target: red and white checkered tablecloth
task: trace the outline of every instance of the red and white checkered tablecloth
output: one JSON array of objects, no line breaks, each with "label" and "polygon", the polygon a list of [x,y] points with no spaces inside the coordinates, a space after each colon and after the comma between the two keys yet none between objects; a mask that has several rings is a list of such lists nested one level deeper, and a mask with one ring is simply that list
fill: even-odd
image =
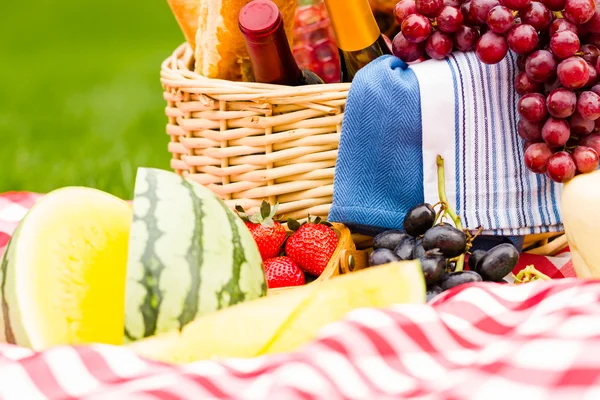
[{"label": "red and white checkered tablecloth", "polygon": [[[98,345],[82,347],[58,347],[39,353],[10,345],[0,345],[0,399],[198,399],[202,398],[281,399],[494,399],[600,399],[600,281],[586,281],[568,278],[515,286],[484,283],[465,285],[444,293],[429,305],[399,305],[385,310],[361,309],[349,313],[344,320],[325,327],[317,340],[291,353],[244,360],[202,361],[183,366],[170,366],[138,358],[125,347]],[[40,195],[11,193],[0,198],[0,247],[18,221]],[[537,268],[550,276],[573,276],[567,252],[558,257],[524,260],[524,264],[535,262]]]}]

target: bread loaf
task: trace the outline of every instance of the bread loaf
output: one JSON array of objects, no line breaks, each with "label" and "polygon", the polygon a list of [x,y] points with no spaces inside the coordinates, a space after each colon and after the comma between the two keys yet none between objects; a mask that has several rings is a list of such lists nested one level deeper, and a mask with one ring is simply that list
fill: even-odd
[{"label": "bread loaf", "polygon": [[[212,78],[236,81],[247,80],[252,80],[250,63],[243,37],[238,26],[238,16],[241,8],[251,0],[199,0],[198,15],[198,28],[196,32],[195,49],[196,64],[195,69],[197,73]],[[294,16],[298,0],[273,0],[281,11],[287,36],[291,46],[293,38]],[[178,0],[182,2],[186,0]]]},{"label": "bread loaf", "polygon": [[202,0],[167,0],[168,3],[183,33],[186,40],[190,45],[193,50],[195,47],[196,32],[198,27],[198,13],[199,5]]}]

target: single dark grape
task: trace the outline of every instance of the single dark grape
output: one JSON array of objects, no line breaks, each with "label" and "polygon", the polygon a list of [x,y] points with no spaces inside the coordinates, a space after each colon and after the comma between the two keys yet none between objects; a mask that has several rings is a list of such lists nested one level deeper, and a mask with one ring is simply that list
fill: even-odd
[{"label": "single dark grape", "polygon": [[505,37],[492,31],[488,31],[481,36],[476,46],[476,53],[480,61],[486,64],[494,64],[500,62],[506,55],[508,51],[508,45]]},{"label": "single dark grape", "polygon": [[413,259],[414,252],[415,248],[415,238],[408,236],[401,240],[397,247],[394,249],[394,253],[402,260],[409,260]]},{"label": "single dark grape", "polygon": [[585,91],[580,93],[579,98],[577,104],[577,111],[581,116],[583,118],[587,120],[595,120],[600,118],[600,96],[593,92],[589,91]]},{"label": "single dark grape", "polygon": [[471,1],[467,1],[463,3],[462,3],[460,7],[460,10],[463,16],[463,24],[469,26],[474,26],[479,24],[474,20],[470,10],[471,8]]},{"label": "single dark grape", "polygon": [[513,27],[507,34],[507,42],[510,49],[520,55],[526,55],[532,52],[537,46],[539,37],[535,29],[531,25],[525,24],[520,24]]},{"label": "single dark grape", "polygon": [[541,142],[542,140],[542,128],[544,124],[543,122],[530,122],[524,119],[519,119],[518,126],[518,134],[524,141],[532,143]]},{"label": "single dark grape", "polygon": [[414,252],[413,257],[415,259],[419,259],[425,256],[426,252],[422,245],[422,238],[421,240],[420,238],[416,240]]},{"label": "single dark grape", "polygon": [[443,0],[416,0],[416,6],[417,12],[424,16],[432,18],[436,17],[438,13],[439,13],[443,6]]},{"label": "single dark grape", "polygon": [[595,85],[598,80],[598,75],[596,69],[588,62],[587,62],[589,74],[589,77],[587,82],[584,86],[584,88],[589,88]]},{"label": "single dark grape", "polygon": [[413,62],[417,60],[423,56],[424,52],[424,43],[413,43],[408,41],[400,31],[395,37],[392,43],[392,51],[395,56],[406,62]]},{"label": "single dark grape", "polygon": [[369,257],[369,265],[372,266],[383,265],[394,262],[400,261],[399,257],[391,250],[383,248],[374,250]]},{"label": "single dark grape", "polygon": [[500,3],[501,4],[506,7],[512,10],[522,10],[528,7],[531,2],[531,0],[501,0]]},{"label": "single dark grape", "polygon": [[487,20],[487,17],[491,9],[500,4],[499,3],[498,0],[471,0],[470,11],[474,21],[479,25],[485,24]]},{"label": "single dark grape", "polygon": [[444,291],[439,286],[435,285],[434,286],[428,287],[426,293],[426,300],[428,303]]},{"label": "single dark grape", "polygon": [[425,203],[414,206],[410,209],[405,216],[403,223],[403,226],[406,233],[414,237],[423,235],[428,229],[432,228],[435,222],[436,213],[431,204]]},{"label": "single dark grape", "polygon": [[543,95],[536,93],[532,93],[524,95],[520,98],[517,105],[519,114],[521,115],[521,117],[531,122],[539,122],[545,119],[548,113],[546,108],[545,99]]},{"label": "single dark grape", "polygon": [[576,33],[569,31],[565,30],[557,33],[551,38],[550,43],[550,48],[555,56],[559,58],[564,59],[573,56],[579,50],[580,46],[580,41]]},{"label": "single dark grape", "polygon": [[538,50],[530,54],[526,62],[526,72],[530,78],[538,82],[546,82],[556,75],[557,64],[552,53],[546,50]]},{"label": "single dark grape", "polygon": [[600,84],[597,84],[593,86],[590,88],[590,92],[591,91],[599,95],[600,95]]},{"label": "single dark grape", "polygon": [[566,2],[566,0],[541,0],[541,1],[549,10],[554,11],[559,11],[563,10]]},{"label": "single dark grape", "polygon": [[463,25],[454,35],[454,43],[457,50],[464,52],[473,51],[480,36],[478,31],[474,28],[469,26]]},{"label": "single dark grape", "polygon": [[565,119],[561,119],[550,117],[545,123],[542,129],[542,137],[545,142],[551,147],[557,147],[564,146],[570,138],[570,127],[568,123]]},{"label": "single dark grape", "polygon": [[489,250],[482,258],[479,262],[477,271],[481,276],[484,281],[491,281],[498,282],[511,273],[516,266],[519,260],[519,252],[513,244],[503,243]]},{"label": "single dark grape", "polygon": [[470,269],[471,270],[477,272],[477,266],[479,262],[483,257],[486,253],[486,251],[484,250],[476,250],[474,251],[473,251],[468,260],[468,265]]},{"label": "single dark grape", "polygon": [[425,280],[427,285],[432,285],[438,282],[441,276],[444,274],[446,266],[446,261],[444,257],[440,254],[428,254],[419,260],[420,261]]},{"label": "single dark grape", "polygon": [[589,70],[586,62],[580,57],[570,57],[560,62],[557,68],[557,75],[563,87],[575,90],[581,88],[588,82],[589,76]]},{"label": "single dark grape", "polygon": [[577,103],[577,96],[573,91],[563,88],[558,88],[551,92],[547,98],[546,103],[548,111],[554,118],[568,118],[575,112]]},{"label": "single dark grape", "polygon": [[437,225],[427,231],[423,237],[423,246],[425,250],[439,249],[445,257],[450,258],[456,257],[464,253],[466,249],[466,237],[465,233],[447,224],[442,225]]},{"label": "single dark grape", "polygon": [[376,249],[382,248],[386,248],[390,250],[394,250],[402,240],[408,236],[407,234],[402,232],[398,230],[387,230],[380,233],[374,237],[373,242],[373,248]]},{"label": "single dark grape", "polygon": [[409,15],[417,13],[416,5],[415,0],[400,0],[396,5],[394,9],[394,16],[398,24],[401,25],[402,23]]},{"label": "single dark grape", "polygon": [[477,282],[481,282],[482,280],[481,276],[477,273],[473,271],[459,271],[443,275],[441,279],[439,284],[441,288],[445,291],[458,286],[468,283]]},{"label": "single dark grape", "polygon": [[570,117],[569,122],[571,129],[571,133],[580,136],[588,135],[594,130],[595,124],[594,120],[590,120],[584,119],[577,111]]},{"label": "single dark grape", "polygon": [[531,171],[535,173],[541,174],[546,172],[547,168],[547,163],[553,153],[549,146],[545,143],[534,143],[529,146],[525,151],[524,157],[524,161],[527,168]]},{"label": "single dark grape", "polygon": [[533,81],[525,72],[520,72],[515,79],[515,88],[517,92],[520,96],[530,93],[539,93],[543,91],[543,86],[541,83]]},{"label": "single dark grape", "polygon": [[586,62],[590,63],[595,66],[597,60],[600,55],[600,51],[596,46],[589,44],[585,44],[581,46],[579,51],[583,53],[581,56]]},{"label": "single dark grape", "polygon": [[543,83],[544,89],[544,95],[548,95],[555,90],[562,87],[557,77],[555,77],[550,80],[546,82]]},{"label": "single dark grape", "polygon": [[600,156],[600,134],[594,133],[581,139],[580,143],[582,146],[586,146],[591,148],[594,149]]},{"label": "single dark grape", "polygon": [[577,172],[582,173],[587,173],[595,171],[598,167],[599,163],[599,154],[593,148],[586,146],[577,146],[573,151],[572,156],[575,163]]},{"label": "single dark grape", "polygon": [[555,34],[562,31],[570,31],[578,35],[578,30],[576,25],[571,22],[561,18],[554,20],[550,25],[548,31],[549,36],[551,37]]},{"label": "single dark grape", "polygon": [[401,26],[401,31],[405,38],[410,42],[415,43],[419,43],[424,41],[428,38],[431,33],[432,29],[432,25],[428,18],[422,15],[416,14],[412,14],[407,17],[403,22]]},{"label": "single dark grape", "polygon": [[531,25],[538,31],[543,31],[547,30],[551,23],[553,18],[553,16],[551,12],[545,5],[540,2],[532,1],[530,5],[519,13],[522,23]]},{"label": "single dark grape", "polygon": [[511,10],[506,7],[501,5],[498,5],[491,9],[487,17],[487,24],[490,29],[495,32],[501,34],[506,32],[511,29],[514,23],[514,16]]},{"label": "single dark grape", "polygon": [[563,183],[568,181],[574,177],[576,172],[576,166],[574,161],[570,154],[565,151],[559,151],[552,156],[548,161],[547,166],[547,175],[554,181],[558,183]]},{"label": "single dark grape", "polygon": [[451,37],[446,33],[435,30],[431,35],[426,41],[425,49],[427,54],[433,59],[442,60],[452,52],[453,46],[453,42]]},{"label": "single dark grape", "polygon": [[565,8],[563,14],[566,19],[578,25],[584,24],[590,20],[594,15],[595,11],[595,0],[566,0]]},{"label": "single dark grape", "polygon": [[437,23],[437,28],[441,31],[447,33],[452,33],[456,32],[460,29],[463,24],[464,18],[462,14],[458,8],[453,7],[445,6],[438,15],[436,19]]}]

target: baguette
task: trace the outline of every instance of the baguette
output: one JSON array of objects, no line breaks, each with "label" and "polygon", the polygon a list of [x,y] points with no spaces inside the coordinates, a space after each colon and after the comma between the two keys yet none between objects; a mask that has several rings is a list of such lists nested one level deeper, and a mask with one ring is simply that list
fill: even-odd
[{"label": "baguette", "polygon": [[196,45],[196,34],[198,26],[199,4],[204,0],[167,0],[168,4],[172,11],[178,24],[183,33],[186,40],[190,45],[193,50]]},{"label": "baguette", "polygon": [[[251,67],[244,39],[239,29],[238,22],[238,16],[241,8],[251,0],[199,0],[196,37],[195,44],[195,72],[210,78],[238,81],[252,81]],[[294,17],[298,0],[274,0],[281,12],[284,22],[284,26],[291,47],[293,38]],[[191,2],[191,0],[169,0],[175,2]]]}]

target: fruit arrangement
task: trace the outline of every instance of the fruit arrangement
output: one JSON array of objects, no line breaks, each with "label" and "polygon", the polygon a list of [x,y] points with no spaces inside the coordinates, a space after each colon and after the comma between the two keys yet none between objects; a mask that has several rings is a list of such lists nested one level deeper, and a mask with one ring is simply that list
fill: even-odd
[{"label": "fruit arrangement", "polygon": [[564,183],[579,174],[592,172],[598,168],[600,149],[600,58],[600,6],[593,0],[402,0],[396,4],[394,14],[402,30],[393,39],[393,54],[408,63],[429,59],[444,59],[453,51],[474,52],[481,62],[488,64],[498,63],[511,51],[518,55],[517,64],[520,71],[515,80],[515,89],[521,97],[517,105],[519,114],[518,133],[525,143],[524,163],[530,171],[539,174],[546,174],[555,182]]},{"label": "fruit arrangement", "polygon": [[277,205],[272,206],[263,200],[259,213],[248,216],[241,206],[236,207],[237,212],[254,238],[264,263],[264,271],[269,289],[304,285],[308,279],[321,275],[327,266],[338,244],[338,236],[330,224],[319,217],[313,219],[309,216],[307,221],[301,224],[296,220],[288,219],[287,224],[288,231],[280,221],[273,220],[277,210]]},{"label": "fruit arrangement", "polygon": [[[429,300],[446,290],[466,283],[486,281],[508,283],[503,279],[512,272],[519,260],[519,252],[513,244],[501,244],[487,251],[477,250],[470,252],[473,241],[482,229],[475,234],[463,229],[459,217],[449,205],[446,197],[443,158],[438,155],[438,186],[440,202],[433,206],[429,204],[419,204],[410,209],[405,216],[403,224],[404,231],[396,230],[386,230],[373,238],[373,250],[369,258],[369,266],[375,266],[403,260],[419,260],[427,287],[427,296]],[[532,267],[526,269],[514,282],[522,282],[538,279],[550,279]],[[465,261],[468,255],[468,270],[465,270]]]}]

